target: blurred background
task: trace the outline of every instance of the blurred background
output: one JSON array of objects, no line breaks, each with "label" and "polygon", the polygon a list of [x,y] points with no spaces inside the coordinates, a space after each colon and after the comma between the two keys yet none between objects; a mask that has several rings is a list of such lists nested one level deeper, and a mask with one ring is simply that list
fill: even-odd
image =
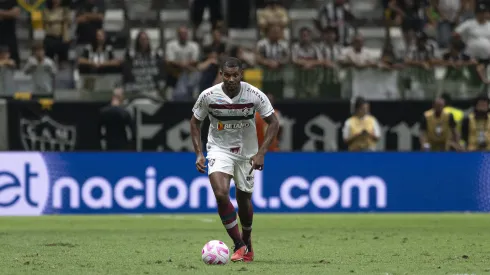
[{"label": "blurred background", "polygon": [[[369,141],[369,150],[408,151],[423,149],[426,142],[420,138],[431,124],[423,113],[432,108],[435,98],[443,98],[442,108],[452,114],[462,148],[466,148],[472,132],[464,118],[472,114],[476,97],[488,94],[489,76],[486,68],[490,60],[490,2],[481,0],[246,0],[237,1],[216,0],[137,0],[2,0],[0,4],[0,97],[5,98],[0,103],[0,150],[69,151],[73,150],[192,151],[188,127],[192,105],[200,92],[220,82],[219,61],[224,55],[242,59],[244,67],[244,80],[263,90],[273,102],[280,116],[281,132],[274,151],[323,151],[354,150],[348,140],[352,132],[349,117],[367,113],[375,118],[373,139]],[[483,129],[482,140],[480,150],[486,149],[487,137]],[[207,127],[203,127],[204,142]]]}]

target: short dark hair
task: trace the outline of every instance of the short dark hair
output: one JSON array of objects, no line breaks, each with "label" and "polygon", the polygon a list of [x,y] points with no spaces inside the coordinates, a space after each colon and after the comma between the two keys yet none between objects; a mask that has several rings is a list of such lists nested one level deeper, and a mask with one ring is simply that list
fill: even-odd
[{"label": "short dark hair", "polygon": [[446,104],[447,105],[451,105],[452,103],[452,98],[450,94],[446,92],[444,93],[442,93],[440,97],[440,98],[444,99],[444,100]]},{"label": "short dark hair", "polygon": [[33,52],[40,50],[44,50],[44,46],[42,42],[40,41],[35,41],[32,45],[31,49],[32,49]]},{"label": "short dark hair", "polygon": [[356,111],[363,105],[367,103],[367,101],[362,97],[357,97],[354,104],[354,110]]},{"label": "short dark hair", "polygon": [[242,69],[242,65],[241,61],[237,58],[233,57],[227,57],[222,60],[220,68],[223,70],[226,68],[233,68],[238,67],[236,68]]}]

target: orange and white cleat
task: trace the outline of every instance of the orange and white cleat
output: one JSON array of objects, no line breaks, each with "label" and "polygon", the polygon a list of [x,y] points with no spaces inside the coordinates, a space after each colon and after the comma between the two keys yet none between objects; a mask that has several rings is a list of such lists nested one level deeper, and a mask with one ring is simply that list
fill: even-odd
[{"label": "orange and white cleat", "polygon": [[248,252],[243,256],[243,262],[253,262],[254,258],[254,252],[252,251]]},{"label": "orange and white cleat", "polygon": [[231,261],[234,262],[244,261],[244,257],[248,252],[247,246],[245,245],[243,245],[243,246],[237,249],[234,253],[231,258]]}]

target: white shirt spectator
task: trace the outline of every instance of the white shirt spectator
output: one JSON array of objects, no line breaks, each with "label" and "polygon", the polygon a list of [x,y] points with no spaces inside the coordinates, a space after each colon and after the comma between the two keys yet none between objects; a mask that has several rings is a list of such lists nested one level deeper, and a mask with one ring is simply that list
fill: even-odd
[{"label": "white shirt spectator", "polygon": [[459,34],[464,42],[467,43],[471,43],[471,40],[482,38],[490,39],[490,22],[488,22],[488,21],[483,24],[479,24],[476,19],[469,19],[458,26],[456,27],[455,32]]},{"label": "white shirt spectator", "polygon": [[184,44],[182,44],[176,39],[167,43],[165,53],[167,61],[178,62],[197,62],[199,58],[200,51],[199,50],[199,46],[196,42],[188,41]]},{"label": "white shirt spectator", "polygon": [[57,72],[56,66],[53,60],[45,56],[41,62],[33,56],[28,59],[26,66],[25,64],[24,72],[29,75],[32,75],[33,84],[35,93],[53,93],[54,89],[53,82],[54,84],[54,78]]}]

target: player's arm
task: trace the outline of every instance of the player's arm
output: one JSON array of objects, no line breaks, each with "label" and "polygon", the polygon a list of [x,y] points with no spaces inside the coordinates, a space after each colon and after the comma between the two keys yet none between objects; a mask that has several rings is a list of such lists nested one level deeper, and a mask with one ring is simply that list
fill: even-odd
[{"label": "player's arm", "polygon": [[192,141],[194,149],[196,155],[203,154],[202,150],[201,137],[201,121],[194,115],[193,115],[190,122],[190,127]]},{"label": "player's arm", "polygon": [[204,99],[204,93],[200,95],[193,108],[193,116],[191,117],[190,126],[191,137],[193,145],[197,158],[196,163],[196,167],[199,172],[205,173],[205,159],[203,153],[201,141],[201,124],[208,114],[208,110],[205,97]]},{"label": "player's arm", "polygon": [[264,120],[268,125],[265,135],[264,140],[260,148],[259,149],[258,154],[265,155],[272,142],[277,135],[279,130],[279,121],[274,113],[273,113],[268,116],[263,118]]}]

